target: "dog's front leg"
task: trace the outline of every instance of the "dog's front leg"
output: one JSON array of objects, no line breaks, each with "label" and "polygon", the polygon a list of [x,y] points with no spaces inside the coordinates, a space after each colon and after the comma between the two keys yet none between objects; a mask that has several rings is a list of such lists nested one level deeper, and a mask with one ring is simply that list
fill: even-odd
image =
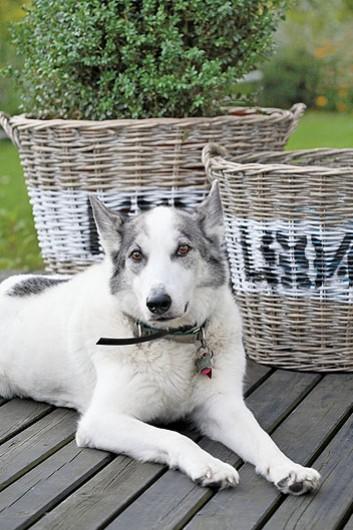
[{"label": "dog's front leg", "polygon": [[151,426],[133,417],[107,410],[91,407],[80,420],[76,436],[77,444],[81,447],[91,447],[126,454],[140,461],[152,461],[166,464],[172,468],[178,468],[184,472],[193,480],[200,485],[218,488],[233,487],[238,483],[238,473],[233,467],[215,458],[202,449],[190,439],[176,432]]},{"label": "dog's front leg", "polygon": [[319,486],[320,475],[316,470],[296,464],[283,454],[270,437],[259,425],[251,412],[246,406],[241,397],[237,397],[229,394],[218,394],[205,401],[204,405],[198,407],[194,414],[194,418],[201,431],[211,438],[224,444],[238,454],[244,461],[252,463],[256,467],[256,471],[275,484],[278,489],[284,493],[299,495],[315,489]]}]

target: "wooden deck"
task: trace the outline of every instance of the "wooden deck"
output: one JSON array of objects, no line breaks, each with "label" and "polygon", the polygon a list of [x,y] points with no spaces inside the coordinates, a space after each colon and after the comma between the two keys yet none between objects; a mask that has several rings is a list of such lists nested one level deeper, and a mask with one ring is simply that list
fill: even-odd
[{"label": "wooden deck", "polygon": [[185,425],[174,426],[189,435],[214,455],[236,466],[240,474],[240,485],[234,490],[227,490],[216,493],[193,484],[185,475],[156,464],[140,464],[124,456],[117,456],[101,451],[77,448],[74,439],[77,416],[75,412],[28,400],[0,401],[0,530],[26,529],[95,530],[104,528],[124,530],[168,530],[184,528],[188,530],[248,530],[253,529],[280,530],[284,529],[353,530],[353,374],[333,374],[323,375],[275,370],[249,362],[246,386],[247,402],[261,423],[285,452],[300,463],[313,466],[321,472],[323,479],[322,487],[317,494],[300,497],[286,497],[260,477],[256,476],[251,466],[242,464],[236,455],[222,446],[194,433]]}]

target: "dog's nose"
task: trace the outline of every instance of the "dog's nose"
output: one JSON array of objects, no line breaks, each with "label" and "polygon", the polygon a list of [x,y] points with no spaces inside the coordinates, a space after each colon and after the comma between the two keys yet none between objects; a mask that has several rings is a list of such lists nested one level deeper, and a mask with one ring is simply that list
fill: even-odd
[{"label": "dog's nose", "polygon": [[159,293],[148,298],[146,302],[146,304],[148,308],[151,312],[155,314],[160,315],[166,312],[170,308],[172,301],[171,297],[168,294],[164,293]]}]

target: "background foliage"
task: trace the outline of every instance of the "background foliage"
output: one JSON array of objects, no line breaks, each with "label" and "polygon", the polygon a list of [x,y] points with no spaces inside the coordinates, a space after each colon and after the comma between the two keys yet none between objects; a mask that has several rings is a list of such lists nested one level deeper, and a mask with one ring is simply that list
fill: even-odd
[{"label": "background foliage", "polygon": [[353,111],[353,48],[352,44],[353,26],[353,0],[298,0],[294,8],[289,11],[286,22],[281,25],[277,37],[277,47],[278,51],[267,64],[263,64],[264,82],[264,90],[259,102],[270,105],[286,107],[294,101],[303,101],[313,108],[342,112]]},{"label": "background foliage", "polygon": [[[21,60],[16,55],[14,47],[10,44],[10,28],[11,24],[21,19],[24,15],[24,11],[21,6],[28,4],[28,0],[0,0],[0,69],[12,64],[19,68],[21,64]],[[14,83],[11,80],[0,77],[0,109],[5,110],[11,114],[17,112],[19,105],[19,96],[15,89]]]},{"label": "background foliage", "polygon": [[214,115],[220,112],[220,108],[226,97],[232,97],[235,82],[255,67],[271,47],[272,36],[287,2],[282,0],[176,0],[170,3],[156,0],[67,0],[60,2],[56,0],[33,0],[27,15],[15,29],[15,45],[23,60],[24,66],[13,70],[20,87],[23,111],[35,117],[54,117],[95,119]]}]

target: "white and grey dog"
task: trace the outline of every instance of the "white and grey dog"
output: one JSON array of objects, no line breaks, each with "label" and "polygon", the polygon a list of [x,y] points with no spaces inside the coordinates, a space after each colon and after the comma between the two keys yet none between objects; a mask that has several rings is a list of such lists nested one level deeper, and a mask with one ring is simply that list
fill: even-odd
[{"label": "white and grey dog", "polygon": [[[76,436],[78,445],[127,454],[139,460],[160,462],[181,470],[200,485],[214,487],[234,487],[239,481],[238,473],[233,467],[213,457],[186,436],[152,425],[189,417],[204,434],[226,445],[246,461],[255,465],[258,472],[284,492],[298,495],[318,488],[320,476],[318,472],[295,463],[285,456],[259,425],[243,401],[242,390],[245,362],[241,334],[241,320],[230,290],[227,266],[223,250],[223,216],[218,186],[214,185],[209,196],[199,208],[192,213],[169,207],[158,207],[127,220],[109,210],[96,199],[92,199],[93,212],[105,255],[104,261],[69,279],[30,275],[12,277],[2,283],[0,289],[0,395],[6,398],[21,396],[77,409],[81,415]],[[170,334],[157,340],[126,346],[96,346],[99,337],[133,337],[138,321],[142,335],[168,329]]]}]

